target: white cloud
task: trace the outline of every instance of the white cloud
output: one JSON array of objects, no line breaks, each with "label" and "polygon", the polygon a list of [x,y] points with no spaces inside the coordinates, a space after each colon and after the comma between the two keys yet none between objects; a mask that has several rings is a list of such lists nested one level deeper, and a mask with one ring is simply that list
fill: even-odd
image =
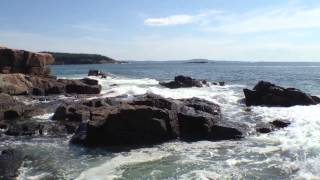
[{"label": "white cloud", "polygon": [[214,32],[233,33],[252,33],[273,31],[292,30],[315,29],[313,28],[320,29],[320,7],[305,8],[293,7],[283,7],[281,8],[275,8],[270,10],[262,9],[244,13],[242,14],[230,14],[223,17],[218,21],[214,22],[209,26],[204,29]]},{"label": "white cloud", "polygon": [[144,24],[151,26],[168,26],[173,25],[194,24],[198,24],[200,30],[215,32],[230,33],[247,33],[268,32],[272,31],[295,30],[311,29],[313,28],[320,29],[320,6],[307,7],[302,7],[296,4],[290,5],[292,4],[281,7],[273,7],[250,10],[252,11],[234,13],[218,11],[214,10],[198,14],[184,14],[172,15],[165,17],[145,19]]},{"label": "white cloud", "polygon": [[173,25],[186,24],[191,23],[196,20],[195,19],[193,16],[187,15],[174,15],[170,16],[161,18],[150,18],[146,19],[144,23],[145,25],[156,26],[164,26]]},{"label": "white cloud", "polygon": [[203,13],[191,15],[185,14],[173,15],[165,17],[155,18],[149,18],[145,19],[144,23],[145,25],[154,26],[163,26],[178,25],[194,23],[198,22],[205,19],[207,17],[211,15],[218,14],[222,12],[220,11],[211,10]]}]

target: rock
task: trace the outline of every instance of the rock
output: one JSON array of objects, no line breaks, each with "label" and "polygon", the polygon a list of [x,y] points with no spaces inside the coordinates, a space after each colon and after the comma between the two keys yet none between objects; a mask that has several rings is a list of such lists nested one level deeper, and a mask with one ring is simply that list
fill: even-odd
[{"label": "rock", "polygon": [[45,77],[33,76],[21,74],[0,74],[0,92],[6,93],[12,95],[31,95],[42,96],[62,94],[68,93],[73,94],[99,94],[101,90],[101,86],[99,85],[97,80],[90,79],[88,78],[71,80],[63,79],[57,79],[53,77],[48,77],[50,76]]},{"label": "rock", "polygon": [[278,119],[268,123],[261,123],[256,126],[256,131],[260,133],[269,133],[275,130],[284,128],[290,125],[291,123],[287,120]]},{"label": "rock", "polygon": [[243,129],[237,125],[223,121],[219,106],[211,102],[196,98],[177,100],[162,97],[157,95],[149,94],[145,95],[136,96],[131,100],[102,99],[98,99],[74,104],[65,104],[60,106],[55,113],[53,119],[63,122],[68,122],[73,121],[79,123],[79,127],[73,137],[71,142],[77,144],[82,144],[88,146],[107,146],[111,145],[115,146],[130,145],[150,145],[178,139],[185,141],[212,140],[221,140],[238,139],[243,137]]},{"label": "rock", "polygon": [[0,92],[5,93],[12,95],[23,95],[30,94],[30,93],[32,89],[33,85],[30,81],[25,78],[25,75],[21,74],[0,74]]},{"label": "rock", "polygon": [[91,114],[88,106],[83,105],[79,104],[73,105],[63,104],[57,108],[52,118],[52,120],[61,120],[66,121],[81,122],[85,122],[90,120],[90,118]]},{"label": "rock", "polygon": [[0,179],[11,180],[12,180],[16,179],[19,175],[19,169],[22,165],[23,161],[25,158],[23,154],[19,150],[11,149],[6,149],[1,152],[0,159]]},{"label": "rock", "polygon": [[20,118],[24,116],[26,114],[24,114],[27,108],[23,103],[17,101],[12,97],[7,94],[1,93],[0,94],[0,120],[4,120],[4,119],[8,120],[12,120]]},{"label": "rock", "polygon": [[203,85],[207,83],[205,80],[197,80],[187,76],[185,76],[180,75],[175,77],[174,81],[166,82],[160,82],[160,85],[164,86],[171,89],[182,88],[199,87],[203,87]]},{"label": "rock", "polygon": [[89,81],[89,79],[81,80],[75,80],[59,79],[58,82],[65,84],[65,92],[71,94],[99,94],[101,90],[101,85],[97,85],[97,81],[96,81],[96,85],[92,85],[93,82],[95,82],[95,80],[93,80]]},{"label": "rock", "polygon": [[290,125],[291,124],[290,121],[286,120],[278,119],[279,120],[275,120],[270,123],[276,128],[284,128]]},{"label": "rock", "polygon": [[93,85],[98,85],[98,81],[93,79],[87,78],[83,78],[85,79],[81,79],[81,83],[82,82],[85,84],[95,86]]},{"label": "rock", "polygon": [[50,69],[47,67],[54,62],[54,59],[52,55],[44,53],[35,53],[23,50],[18,50],[6,48],[0,48],[0,73],[19,73],[32,75],[43,76],[48,76],[50,73]]},{"label": "rock", "polygon": [[255,89],[251,90],[247,89],[242,90],[244,91],[245,98],[245,102],[247,106],[257,105],[274,106],[281,106],[288,107],[298,105],[314,105],[320,103],[320,98],[313,96],[294,88],[285,88],[278,86],[275,85],[269,82],[261,81],[253,88]]},{"label": "rock", "polygon": [[90,71],[89,69],[88,76],[101,76],[102,78],[106,78],[107,77],[107,73],[105,73],[99,70],[93,69],[91,69]]},{"label": "rock", "polygon": [[99,70],[95,70],[91,69],[90,71],[89,69],[88,76],[99,76],[100,72]]},{"label": "rock", "polygon": [[9,123],[9,126],[5,134],[9,136],[31,136],[37,134],[43,134],[43,128],[45,127],[40,124],[39,123],[26,121],[27,122],[17,122]]},{"label": "rock", "polygon": [[47,121],[48,122],[39,122],[28,120],[22,120],[20,121],[16,121],[8,122],[4,121],[0,122],[4,125],[5,125],[5,129],[6,129],[4,133],[8,136],[54,136],[52,137],[61,136],[65,136],[69,134],[74,133],[79,124],[74,122],[57,122],[55,123]]}]

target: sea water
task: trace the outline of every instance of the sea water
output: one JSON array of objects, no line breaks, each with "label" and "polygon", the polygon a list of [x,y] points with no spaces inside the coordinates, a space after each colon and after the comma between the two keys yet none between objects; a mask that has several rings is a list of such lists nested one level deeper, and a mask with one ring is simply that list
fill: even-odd
[{"label": "sea water", "polygon": [[[202,141],[189,143],[174,141],[150,147],[145,147],[119,152],[104,148],[89,149],[68,144],[70,137],[62,138],[49,138],[41,137],[33,138],[23,137],[19,138],[5,137],[0,143],[0,148],[12,147],[19,148],[32,157],[32,161],[26,161],[20,171],[19,179],[46,179],[50,177],[54,179],[95,179],[99,180],[108,179],[224,179],[320,179],[320,109],[320,105],[308,106],[296,106],[288,108],[276,107],[252,107],[248,109],[240,102],[244,97],[242,88],[251,88],[260,80],[270,81],[278,85],[295,87],[315,95],[320,95],[320,63],[275,63],[265,62],[261,63],[219,62],[200,64],[193,64],[182,62],[131,62],[127,64],[79,65],[51,66],[52,72],[60,78],[82,78],[86,76],[89,69],[98,69],[112,74],[105,79],[96,78],[102,85],[102,96],[107,97],[124,95],[131,96],[147,93],[153,93],[176,99],[182,98],[199,97],[221,105],[223,117],[231,121],[246,123],[252,130],[258,122],[269,122],[279,118],[291,121],[290,127],[267,134],[257,135],[249,132],[244,139],[237,141],[222,141],[216,142]],[[200,79],[207,79],[214,82],[222,81],[227,82],[225,86],[212,86],[200,88],[169,89],[160,86],[158,81],[171,80],[177,75],[185,75]],[[33,118],[41,121],[50,121],[51,114],[45,114]]]}]

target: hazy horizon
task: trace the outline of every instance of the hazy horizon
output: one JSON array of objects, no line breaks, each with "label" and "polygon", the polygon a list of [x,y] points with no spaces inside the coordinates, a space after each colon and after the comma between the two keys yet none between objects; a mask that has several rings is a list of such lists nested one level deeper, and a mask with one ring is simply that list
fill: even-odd
[{"label": "hazy horizon", "polygon": [[122,60],[155,61],[204,59],[226,61],[267,62],[320,62],[320,39],[320,2],[315,0],[304,1],[300,0],[264,0],[252,1],[240,0],[235,2],[215,0],[173,0],[155,1],[141,0],[133,1],[125,0],[121,1],[102,0],[87,1],[83,0],[76,1],[62,1],[38,0],[3,0],[0,9],[0,46],[19,49],[25,49],[35,51],[53,51],[58,52],[102,54],[115,59]]}]

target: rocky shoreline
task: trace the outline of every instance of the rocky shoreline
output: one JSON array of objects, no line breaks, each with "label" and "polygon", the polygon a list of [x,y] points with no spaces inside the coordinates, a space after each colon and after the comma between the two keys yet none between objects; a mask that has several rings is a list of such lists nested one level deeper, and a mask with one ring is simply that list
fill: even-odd
[{"label": "rocky shoreline", "polygon": [[[136,146],[153,145],[170,141],[182,141],[191,142],[204,140],[209,141],[234,140],[241,141],[241,139],[254,134],[267,133],[289,126],[290,122],[278,118],[267,124],[256,123],[255,132],[250,132],[246,124],[225,119],[218,104],[200,98],[178,99],[167,98],[154,94],[135,95],[131,99],[120,97],[97,98],[101,91],[101,87],[97,80],[88,78],[78,79],[59,79],[51,74],[48,66],[54,62],[54,57],[48,54],[28,52],[28,51],[0,48],[0,136],[10,136],[14,137],[25,136],[36,137],[40,136],[57,137],[73,136],[69,143],[87,147]],[[252,90],[244,89],[244,106],[275,106],[288,107],[298,105],[314,105],[320,103],[320,98],[308,94],[297,89],[280,87],[269,82],[261,81]],[[17,169],[20,168],[23,157],[19,152],[9,147],[0,154],[0,168],[3,172],[2,178],[13,178],[17,176]],[[208,87],[216,85],[223,86],[224,82],[210,82],[179,75],[171,82],[160,82],[159,86],[172,89],[183,88],[195,88]],[[55,113],[49,122],[32,122],[32,117],[46,113]],[[96,70],[90,70],[87,76],[96,76],[100,78],[106,78],[109,74]],[[39,103],[29,105],[24,102],[34,99]],[[55,98],[59,96],[71,97],[64,99]],[[87,101],[88,97],[95,98]]]}]

